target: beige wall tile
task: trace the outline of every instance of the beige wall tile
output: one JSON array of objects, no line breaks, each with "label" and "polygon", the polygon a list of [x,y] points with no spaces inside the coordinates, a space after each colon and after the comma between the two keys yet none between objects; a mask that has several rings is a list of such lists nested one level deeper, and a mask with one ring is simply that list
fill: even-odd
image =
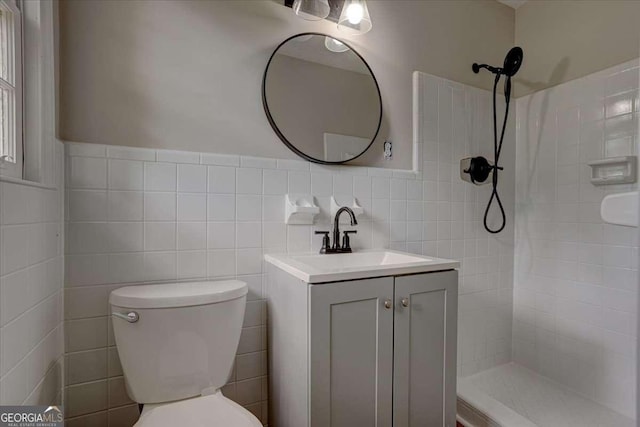
[{"label": "beige wall tile", "polygon": [[65,416],[72,417],[102,411],[108,408],[108,385],[106,380],[87,383],[66,387],[65,410]]},{"label": "beige wall tile", "polygon": [[107,411],[103,411],[84,416],[70,418],[66,419],[65,424],[66,427],[108,427],[108,418]]},{"label": "beige wall tile", "polygon": [[71,352],[107,347],[107,317],[92,318],[77,320],[70,320],[65,323],[65,331],[66,351]]},{"label": "beige wall tile", "polygon": [[66,359],[66,384],[70,385],[104,379],[107,375],[107,348],[98,349],[67,354]]},{"label": "beige wall tile", "polygon": [[127,393],[125,386],[124,377],[118,377],[114,378],[109,378],[109,407],[112,408],[129,404],[134,403]]},{"label": "beige wall tile", "polygon": [[137,403],[136,405],[130,405],[110,410],[109,409],[108,416],[108,427],[132,427],[137,421],[139,417],[139,411]]}]

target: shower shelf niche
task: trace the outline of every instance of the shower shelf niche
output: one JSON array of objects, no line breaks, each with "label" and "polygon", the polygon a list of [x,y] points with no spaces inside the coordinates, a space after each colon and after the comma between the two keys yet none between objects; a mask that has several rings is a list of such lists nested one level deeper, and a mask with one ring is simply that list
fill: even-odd
[{"label": "shower shelf niche", "polygon": [[620,184],[636,183],[637,167],[637,156],[625,156],[623,157],[616,157],[593,161],[588,163],[591,168],[591,183],[596,186]]}]

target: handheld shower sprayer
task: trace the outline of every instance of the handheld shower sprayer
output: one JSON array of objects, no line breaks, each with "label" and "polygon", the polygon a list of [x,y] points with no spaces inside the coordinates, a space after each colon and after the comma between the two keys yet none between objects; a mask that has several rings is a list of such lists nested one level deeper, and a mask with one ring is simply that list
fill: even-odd
[{"label": "handheld shower sprayer", "polygon": [[[492,192],[484,214],[484,227],[490,233],[495,234],[500,232],[506,227],[506,217],[503,205],[497,190],[498,180],[498,171],[504,169],[498,165],[507,124],[511,94],[511,79],[521,67],[523,59],[523,50],[519,47],[514,47],[507,53],[502,67],[494,67],[487,64],[474,63],[472,67],[473,73],[479,73],[482,68],[487,70],[495,75],[493,90],[493,119],[494,141],[494,162],[492,166],[486,158],[479,156],[462,159],[460,165],[460,174],[462,179],[477,185],[482,185],[492,174]],[[501,76],[505,76],[504,96],[505,100],[505,113],[501,131],[498,137],[497,114],[497,86]],[[496,229],[492,229],[488,223],[488,214],[494,200],[498,203],[502,221],[500,226]]]}]

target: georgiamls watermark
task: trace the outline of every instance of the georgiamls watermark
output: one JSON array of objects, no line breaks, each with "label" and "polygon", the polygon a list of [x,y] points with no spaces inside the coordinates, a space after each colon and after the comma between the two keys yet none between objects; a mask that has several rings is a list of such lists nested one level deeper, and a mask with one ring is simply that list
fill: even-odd
[{"label": "georgiamls watermark", "polygon": [[0,427],[64,427],[64,420],[63,411],[61,406],[0,406]]}]

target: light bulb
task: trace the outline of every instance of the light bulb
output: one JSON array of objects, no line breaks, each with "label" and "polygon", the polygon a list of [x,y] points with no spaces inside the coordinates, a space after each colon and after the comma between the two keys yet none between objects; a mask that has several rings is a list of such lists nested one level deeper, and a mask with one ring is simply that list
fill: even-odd
[{"label": "light bulb", "polygon": [[355,35],[364,34],[371,30],[372,26],[371,18],[368,9],[367,4],[365,0],[344,0],[343,6],[338,23],[338,29],[347,34]]},{"label": "light bulb", "polygon": [[364,13],[362,5],[358,3],[351,3],[348,7],[346,13],[349,23],[354,24],[354,25],[358,24],[362,21]]}]

